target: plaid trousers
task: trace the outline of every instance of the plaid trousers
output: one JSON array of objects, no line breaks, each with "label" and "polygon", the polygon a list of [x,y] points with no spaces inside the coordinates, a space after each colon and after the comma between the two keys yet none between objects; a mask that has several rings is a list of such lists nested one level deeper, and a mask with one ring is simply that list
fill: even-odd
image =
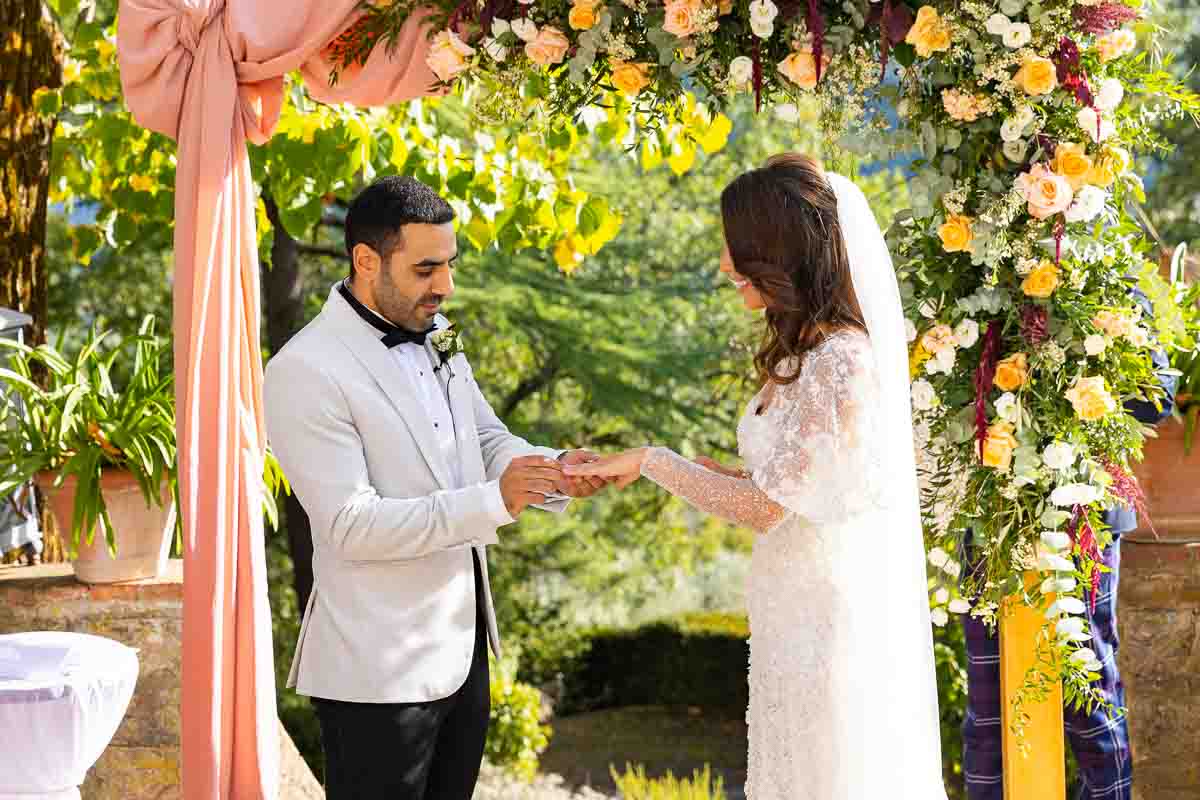
[{"label": "plaid trousers", "polygon": [[[1003,800],[1001,707],[999,642],[983,622],[962,614],[967,653],[968,695],[966,715],[962,726],[963,746],[963,765],[968,800]],[[1123,715],[1111,720],[1103,708],[1095,708],[1091,714],[1066,708],[1064,713],[1065,733],[1079,766],[1079,787],[1076,800],[1131,800],[1132,770],[1127,721]],[[1117,665],[1118,639],[1116,613],[1120,555],[1120,536],[1114,533],[1114,541],[1104,556],[1111,571],[1102,574],[1094,611],[1087,611],[1093,637],[1092,646],[1102,665],[1097,686],[1116,707],[1124,707],[1125,696]]]}]

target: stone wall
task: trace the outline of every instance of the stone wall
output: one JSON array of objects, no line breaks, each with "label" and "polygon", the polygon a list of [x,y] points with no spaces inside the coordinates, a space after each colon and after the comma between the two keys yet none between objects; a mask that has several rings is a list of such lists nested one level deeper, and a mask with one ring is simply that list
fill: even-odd
[{"label": "stone wall", "polygon": [[[181,796],[179,747],[182,638],[182,563],[174,560],[167,575],[159,579],[111,585],[83,585],[73,579],[70,564],[50,564],[34,567],[0,566],[0,634],[36,630],[63,630],[104,636],[138,649],[140,666],[138,682],[128,712],[109,747],[89,773],[81,791],[85,800],[175,800]],[[324,794],[281,726],[282,770],[280,797],[286,800],[316,800]]]},{"label": "stone wall", "polygon": [[1156,542],[1139,539],[1123,541],[1119,601],[1120,665],[1127,692],[1134,763],[1135,800],[1200,800],[1200,545],[1167,541]]}]

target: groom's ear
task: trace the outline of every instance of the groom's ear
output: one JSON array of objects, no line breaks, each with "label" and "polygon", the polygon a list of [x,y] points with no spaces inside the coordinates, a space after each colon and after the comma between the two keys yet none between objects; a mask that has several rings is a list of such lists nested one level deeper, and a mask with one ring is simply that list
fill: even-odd
[{"label": "groom's ear", "polygon": [[380,254],[369,245],[364,243],[358,243],[353,249],[351,256],[355,275],[371,281],[378,275],[382,265]]}]

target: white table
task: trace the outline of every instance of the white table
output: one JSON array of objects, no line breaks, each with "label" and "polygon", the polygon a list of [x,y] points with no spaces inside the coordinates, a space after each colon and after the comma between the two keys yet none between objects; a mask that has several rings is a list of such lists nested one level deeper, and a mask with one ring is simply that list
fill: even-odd
[{"label": "white table", "polygon": [[0,754],[0,800],[77,800],[87,770],[96,762],[113,737],[129,705],[138,674],[137,651],[115,641],[91,635],[60,632],[31,632],[0,636]]}]

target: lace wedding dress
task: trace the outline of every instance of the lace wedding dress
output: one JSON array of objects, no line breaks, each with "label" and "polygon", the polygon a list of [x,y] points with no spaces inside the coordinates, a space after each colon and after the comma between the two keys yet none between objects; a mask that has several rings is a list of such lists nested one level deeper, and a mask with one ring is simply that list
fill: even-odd
[{"label": "lace wedding dress", "polygon": [[751,401],[738,427],[738,443],[750,477],[734,478],[708,470],[664,448],[653,448],[644,462],[643,475],[700,509],[757,531],[746,592],[750,628],[748,800],[944,800],[927,598],[922,587],[892,580],[893,569],[911,576],[912,558],[923,561],[918,529],[913,554],[911,509],[893,489],[907,484],[892,471],[871,340],[862,332],[842,330],[805,356],[800,377],[794,383],[767,387]]}]

